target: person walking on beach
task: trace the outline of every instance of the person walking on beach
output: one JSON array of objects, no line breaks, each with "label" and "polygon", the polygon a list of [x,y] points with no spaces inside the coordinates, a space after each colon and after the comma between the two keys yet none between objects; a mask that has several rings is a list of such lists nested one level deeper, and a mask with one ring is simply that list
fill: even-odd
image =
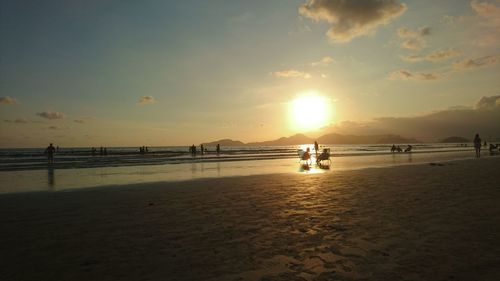
[{"label": "person walking on beach", "polygon": [[474,140],[474,145],[477,159],[478,158],[480,158],[481,145],[482,145],[481,141],[481,137],[480,139],[479,134],[476,134]]},{"label": "person walking on beach", "polygon": [[52,143],[50,143],[50,145],[46,148],[45,153],[46,153],[48,158],[48,162],[51,164],[53,163],[55,150],[56,150]]},{"label": "person walking on beach", "polygon": [[201,150],[200,148],[201,152],[201,155],[204,155],[204,147],[202,143],[200,146]]},{"label": "person walking on beach", "polygon": [[217,144],[216,148],[216,152],[218,156],[220,153],[220,144]]}]

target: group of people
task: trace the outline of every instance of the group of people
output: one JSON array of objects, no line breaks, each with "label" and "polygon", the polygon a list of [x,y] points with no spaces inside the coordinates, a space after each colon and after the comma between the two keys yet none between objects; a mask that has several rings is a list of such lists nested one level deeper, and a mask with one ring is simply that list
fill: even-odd
[{"label": "group of people", "polygon": [[[319,146],[317,142],[315,140],[314,146],[316,157],[316,162],[318,165],[324,160],[329,160],[330,158],[330,153],[329,149],[325,148],[323,150],[321,154],[317,154],[319,153]],[[311,159],[310,149],[309,147],[302,153],[301,158],[301,160],[308,161]]]},{"label": "group of people", "polygon": [[403,150],[399,145],[397,146],[396,146],[393,144],[391,148],[391,152],[393,153],[395,152],[411,152],[412,148],[412,145],[408,145],[407,148],[404,149],[404,151]]},{"label": "group of people", "polygon": [[[108,154],[107,149],[106,147],[100,147],[99,151],[99,155],[103,156]],[[92,147],[91,150],[92,156],[96,156],[97,154],[97,149],[94,147]]]},{"label": "group of people", "polygon": [[[476,134],[473,141],[476,154],[476,158],[480,158],[481,154],[482,141],[479,135],[480,134]],[[489,150],[490,154],[498,154],[499,152],[499,150],[500,144],[496,144],[490,143],[489,146]],[[487,142],[485,140],[483,146],[487,146]]]},{"label": "group of people", "polygon": [[143,147],[139,147],[139,153],[141,154],[145,154],[149,152],[149,151],[147,146],[141,146]]}]

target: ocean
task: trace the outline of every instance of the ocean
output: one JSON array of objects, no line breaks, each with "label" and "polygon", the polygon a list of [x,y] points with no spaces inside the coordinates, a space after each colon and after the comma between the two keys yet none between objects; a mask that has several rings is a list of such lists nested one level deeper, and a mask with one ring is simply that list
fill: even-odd
[{"label": "ocean", "polygon": [[[206,147],[207,152],[201,156],[199,145],[196,156],[189,154],[189,147],[148,147],[148,153],[141,154],[138,147],[107,147],[107,155],[99,155],[99,147],[95,156],[90,148],[60,148],[55,155],[54,164],[48,164],[43,148],[19,148],[0,149],[0,193],[7,193],[33,191],[49,191],[68,190],[89,187],[163,181],[176,181],[215,177],[240,176],[260,174],[300,172],[305,173],[315,173],[334,172],[340,170],[445,161],[475,157],[472,145],[432,143],[424,144],[413,144],[412,153],[399,152],[391,153],[390,149],[393,144],[339,145],[320,145],[320,149],[329,148],[332,154],[332,164],[326,169],[318,167],[314,164],[306,169],[299,164],[297,151],[309,147],[314,157],[314,148],[312,144],[285,146],[245,146],[221,147],[221,153],[217,154],[214,147]],[[405,149],[406,145],[400,148]]]}]

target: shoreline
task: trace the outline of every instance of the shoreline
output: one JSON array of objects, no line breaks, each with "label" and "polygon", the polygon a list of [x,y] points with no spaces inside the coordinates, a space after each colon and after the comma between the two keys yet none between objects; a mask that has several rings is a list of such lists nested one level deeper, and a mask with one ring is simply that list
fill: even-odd
[{"label": "shoreline", "polygon": [[86,189],[69,192],[46,192],[7,194],[0,196],[0,220],[5,229],[0,234],[0,242],[6,258],[0,277],[4,280],[156,280],[161,279],[188,280],[468,280],[498,280],[500,271],[496,266],[500,261],[500,191],[498,187],[499,157],[475,160],[454,161],[435,165],[424,164],[342,171],[323,174],[278,174],[206,179],[177,182],[131,185],[121,187]]}]

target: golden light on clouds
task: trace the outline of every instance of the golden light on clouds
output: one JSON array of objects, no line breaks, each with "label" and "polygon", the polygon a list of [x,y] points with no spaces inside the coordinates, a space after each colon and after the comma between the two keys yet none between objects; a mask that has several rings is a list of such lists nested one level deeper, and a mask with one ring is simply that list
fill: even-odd
[{"label": "golden light on clouds", "polygon": [[311,91],[300,95],[289,103],[289,117],[291,128],[298,131],[308,131],[318,129],[327,125],[330,124],[333,113],[333,107],[330,99],[322,96],[315,91]]}]

